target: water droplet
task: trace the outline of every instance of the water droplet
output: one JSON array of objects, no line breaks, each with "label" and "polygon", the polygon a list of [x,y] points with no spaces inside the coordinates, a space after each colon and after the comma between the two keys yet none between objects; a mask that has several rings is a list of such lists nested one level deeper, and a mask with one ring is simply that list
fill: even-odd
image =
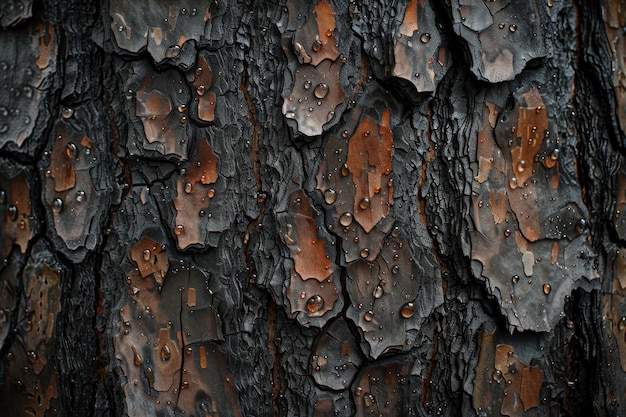
[{"label": "water droplet", "polygon": [[79,202],[83,202],[86,196],[85,191],[81,190],[78,190],[76,196],[76,201]]},{"label": "water droplet", "polygon": [[180,225],[177,225],[174,229],[174,233],[177,235],[181,235],[184,231],[184,226]]},{"label": "water droplet", "polygon": [[365,259],[366,258],[369,256],[369,249],[367,248],[363,248],[360,252],[360,256]]},{"label": "water droplet", "polygon": [[124,26],[120,25],[119,27],[118,25],[118,31],[121,32],[124,30]]},{"label": "water droplet", "polygon": [[326,97],[329,91],[329,86],[325,83],[319,83],[314,90],[314,94],[316,98],[322,99]]},{"label": "water droplet", "polygon": [[209,189],[207,193],[207,197],[211,199],[215,196],[215,191],[212,187],[211,189]]},{"label": "water droplet", "polygon": [[328,29],[326,33],[327,38],[328,37],[331,37],[333,33],[333,30],[332,29]]},{"label": "water droplet", "polygon": [[501,383],[503,379],[503,376],[501,371],[496,369],[496,370],[493,371],[492,375],[492,379],[498,383]]},{"label": "water droplet", "polygon": [[431,38],[431,35],[428,33],[423,33],[420,37],[420,41],[425,44],[429,42]]},{"label": "water droplet", "polygon": [[333,204],[336,200],[336,192],[332,189],[327,189],[324,193],[324,199],[327,205],[328,204]]},{"label": "water droplet", "polygon": [[312,314],[317,312],[323,307],[324,303],[324,301],[322,297],[318,295],[314,295],[307,300],[306,307],[309,314]]},{"label": "water droplet", "polygon": [[526,161],[524,160],[520,160],[518,163],[517,167],[517,171],[521,173],[525,171],[526,165]]},{"label": "water droplet", "polygon": [[64,107],[61,114],[64,119],[67,119],[73,116],[74,111],[72,108]]},{"label": "water droplet", "polygon": [[178,45],[172,45],[167,48],[167,49],[165,53],[165,57],[169,59],[171,59],[175,58],[179,56],[181,52],[181,47]]},{"label": "water droplet", "polygon": [[63,200],[62,200],[59,198],[54,198],[56,199],[52,200],[52,211],[56,213],[60,213],[63,208]]},{"label": "water droplet", "polygon": [[145,261],[149,261],[151,258],[151,251],[148,249],[147,249],[143,251],[143,258]]},{"label": "water droplet", "polygon": [[364,397],[364,402],[367,408],[371,407],[374,404],[376,403],[375,397],[370,393],[367,393]]},{"label": "water droplet", "polygon": [[167,361],[169,360],[171,356],[171,352],[169,347],[166,344],[161,350],[161,358],[163,361]]},{"label": "water droplet", "polygon": [[505,25],[502,21],[501,23],[499,23],[498,27],[500,28],[498,29],[502,29],[506,26]]},{"label": "water droplet", "polygon": [[293,111],[290,110],[285,113],[285,117],[289,119],[295,119],[296,117],[296,115],[294,111]]},{"label": "water droplet", "polygon": [[626,317],[622,316],[618,323],[618,328],[621,332],[622,331],[626,330]]},{"label": "water droplet", "polygon": [[416,310],[416,306],[413,302],[409,302],[402,306],[402,307],[400,311],[401,316],[404,318],[410,318],[415,314]]},{"label": "water droplet", "polygon": [[515,284],[517,284],[519,281],[520,277],[518,275],[514,275],[512,278],[512,282]]},{"label": "water droplet", "polygon": [[368,322],[371,322],[373,318],[373,311],[369,310],[364,313],[364,320]]},{"label": "water droplet", "polygon": [[366,198],[361,199],[360,204],[359,202],[359,207],[361,210],[365,210],[369,208],[370,206],[370,199],[366,197]]},{"label": "water droplet", "polygon": [[513,24],[509,26],[509,30],[512,32],[515,32],[517,30],[517,26],[514,24]]},{"label": "water droplet", "polygon": [[343,138],[347,138],[348,136],[348,132],[349,131],[345,130],[341,133],[341,135]]},{"label": "water droplet", "polygon": [[384,293],[384,292],[383,288],[379,285],[374,289],[373,296],[376,300],[377,299],[381,297]]},{"label": "water droplet", "polygon": [[7,216],[9,220],[13,221],[17,220],[18,214],[18,208],[14,205],[10,205],[7,210]]},{"label": "water droplet", "polygon": [[339,221],[342,226],[347,227],[351,224],[353,220],[353,215],[347,211],[340,216]]},{"label": "water droplet", "polygon": [[335,113],[334,111],[330,111],[327,116],[327,122],[329,122],[334,117]]},{"label": "water droplet", "polygon": [[551,291],[551,285],[547,283],[546,282],[543,286],[543,290],[544,294],[549,295]]},{"label": "water droplet", "polygon": [[304,83],[304,88],[305,90],[309,90],[310,89],[312,85],[312,81],[308,80],[307,79]]},{"label": "water droplet", "polygon": [[137,351],[135,347],[133,345],[132,349],[134,353],[134,364],[137,366],[141,366],[142,364],[142,359],[140,355]]},{"label": "water droplet", "polygon": [[68,158],[75,158],[77,154],[77,148],[75,144],[73,142],[69,142],[66,147],[66,154]]},{"label": "water droplet", "polygon": [[505,238],[506,237],[508,237],[512,234],[511,233],[510,229],[506,229],[504,233]]},{"label": "water droplet", "polygon": [[394,265],[392,268],[392,272],[393,274],[397,274],[399,271],[400,267],[398,265]]},{"label": "water droplet", "polygon": [[315,40],[312,45],[312,50],[315,52],[319,52],[322,46],[322,44],[320,40]]},{"label": "water droplet", "polygon": [[18,223],[18,229],[23,230],[26,228],[26,224],[24,220],[20,220]]},{"label": "water droplet", "polygon": [[556,160],[558,159],[560,154],[560,150],[557,148],[553,150],[550,156],[550,157],[552,160]]},{"label": "water droplet", "polygon": [[517,181],[516,177],[512,177],[509,182],[509,185],[511,189],[516,189],[518,185],[517,186]]},{"label": "water droplet", "polygon": [[184,187],[184,189],[185,193],[189,194],[192,193],[193,189],[192,183],[191,182],[187,182]]}]

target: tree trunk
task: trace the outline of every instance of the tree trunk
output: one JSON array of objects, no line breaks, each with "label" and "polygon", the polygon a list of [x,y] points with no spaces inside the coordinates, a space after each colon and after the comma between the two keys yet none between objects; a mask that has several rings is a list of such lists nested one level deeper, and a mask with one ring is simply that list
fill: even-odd
[{"label": "tree trunk", "polygon": [[626,251],[626,219],[626,170],[624,165],[626,114],[626,10],[620,0],[482,0],[253,1],[117,0],[9,0],[0,9],[0,209],[6,216],[0,227],[0,414],[14,416],[502,416],[621,416],[626,414]]}]

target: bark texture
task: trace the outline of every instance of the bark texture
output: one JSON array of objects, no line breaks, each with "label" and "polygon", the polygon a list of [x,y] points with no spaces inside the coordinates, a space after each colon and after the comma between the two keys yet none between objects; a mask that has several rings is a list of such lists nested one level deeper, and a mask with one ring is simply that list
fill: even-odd
[{"label": "bark texture", "polygon": [[0,214],[0,360],[0,410],[14,416],[309,416],[620,416],[626,414],[626,164],[626,9],[621,1],[547,0],[254,1],[116,0],[10,0],[0,7]]}]

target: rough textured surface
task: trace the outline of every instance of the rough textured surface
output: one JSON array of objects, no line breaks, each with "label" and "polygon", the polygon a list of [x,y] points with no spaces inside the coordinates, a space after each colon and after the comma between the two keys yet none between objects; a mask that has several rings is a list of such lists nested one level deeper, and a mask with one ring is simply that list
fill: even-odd
[{"label": "rough textured surface", "polygon": [[624,8],[621,1],[536,0],[278,1],[140,1],[5,1],[0,10],[0,209],[0,409],[10,415],[103,417],[262,416],[622,416],[626,407],[626,171],[624,162],[626,111]]}]

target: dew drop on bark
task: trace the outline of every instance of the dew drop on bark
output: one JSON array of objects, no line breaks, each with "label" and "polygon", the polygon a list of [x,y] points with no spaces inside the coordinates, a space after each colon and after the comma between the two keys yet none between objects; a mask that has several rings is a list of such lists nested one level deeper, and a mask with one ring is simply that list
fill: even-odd
[{"label": "dew drop on bark", "polygon": [[383,288],[379,285],[374,289],[373,296],[376,299],[380,298],[383,294],[384,292]]},{"label": "dew drop on bark", "polygon": [[549,295],[551,291],[551,285],[547,283],[546,282],[543,286],[543,290],[544,294]]},{"label": "dew drop on bark", "polygon": [[345,227],[349,226],[352,222],[353,220],[353,216],[351,213],[347,212],[341,215],[339,220],[341,225]]},{"label": "dew drop on bark", "polygon": [[184,231],[184,226],[180,225],[177,225],[174,230],[174,233],[177,235],[181,235]]},{"label": "dew drop on bark", "polygon": [[415,314],[416,310],[416,306],[413,302],[409,302],[402,306],[402,307],[400,311],[401,316],[404,318],[410,318]]},{"label": "dew drop on bark", "polygon": [[364,313],[364,320],[368,322],[372,321],[373,317],[373,312],[370,310],[368,310],[368,311]]},{"label": "dew drop on bark", "polygon": [[333,204],[336,200],[336,192],[332,189],[327,189],[324,193],[324,199],[327,205],[328,204]]},{"label": "dew drop on bark", "polygon": [[74,112],[74,111],[72,108],[64,107],[62,110],[61,114],[64,119],[66,119],[71,118]]},{"label": "dew drop on bark", "polygon": [[171,59],[175,58],[179,56],[181,52],[181,47],[177,45],[172,45],[167,48],[167,49],[165,53],[165,57],[169,59]]},{"label": "dew drop on bark", "polygon": [[322,46],[322,44],[320,40],[315,40],[312,45],[312,50],[315,52],[319,52]]},{"label": "dew drop on bark", "polygon": [[319,83],[314,90],[314,94],[316,98],[322,99],[326,97],[329,91],[329,86],[325,83]]},{"label": "dew drop on bark", "polygon": [[9,220],[13,221],[17,220],[18,214],[18,208],[14,205],[12,205],[8,207],[7,212],[7,216]]},{"label": "dew drop on bark", "polygon": [[309,80],[306,80],[304,83],[304,89],[309,90],[311,88],[312,84],[313,83]]},{"label": "dew drop on bark", "polygon": [[425,44],[429,42],[431,38],[431,35],[428,33],[423,33],[420,37],[420,41]]},{"label": "dew drop on bark", "polygon": [[77,149],[76,145],[72,142],[69,142],[66,147],[66,155],[70,158],[74,158],[76,157]]},{"label": "dew drop on bark", "polygon": [[319,311],[323,306],[324,305],[324,301],[322,297],[318,295],[314,295],[307,300],[306,308],[309,313],[315,313]]}]

